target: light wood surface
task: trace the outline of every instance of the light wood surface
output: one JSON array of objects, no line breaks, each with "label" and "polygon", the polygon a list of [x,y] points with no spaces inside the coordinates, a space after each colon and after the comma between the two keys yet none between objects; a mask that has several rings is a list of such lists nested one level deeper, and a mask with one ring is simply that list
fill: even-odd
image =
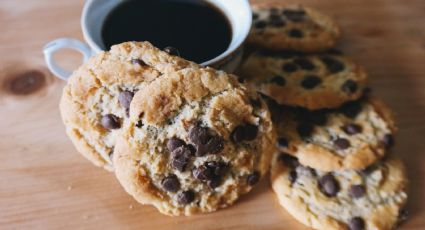
[{"label": "light wood surface", "polygon": [[[0,0],[0,195],[0,229],[305,229],[280,208],[266,181],[232,207],[212,214],[189,217],[172,218],[161,215],[152,207],[139,205],[124,192],[113,175],[93,166],[77,153],[66,136],[58,113],[58,103],[64,82],[55,78],[46,70],[41,49],[48,41],[60,37],[71,37],[82,39],[79,23],[83,0]],[[407,166],[411,184],[409,208],[410,218],[400,229],[425,229],[425,0],[359,0],[353,1],[329,0],[288,1],[312,6],[334,17],[343,28],[344,36],[339,46],[370,71],[370,81],[376,95],[382,97],[396,112],[400,130],[394,151],[402,157]],[[59,55],[65,66],[72,67],[79,65],[79,56],[73,52],[64,52]]]}]

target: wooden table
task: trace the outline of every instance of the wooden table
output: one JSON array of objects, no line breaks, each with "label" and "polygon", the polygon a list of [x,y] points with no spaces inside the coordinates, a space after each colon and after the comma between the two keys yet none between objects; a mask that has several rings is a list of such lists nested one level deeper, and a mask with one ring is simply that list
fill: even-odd
[{"label": "wooden table", "polygon": [[[280,208],[266,181],[232,207],[209,215],[173,218],[161,215],[152,207],[139,205],[122,190],[113,174],[94,167],[78,154],[66,136],[59,116],[58,103],[64,82],[53,77],[45,67],[41,50],[45,43],[59,37],[73,37],[82,39],[79,23],[83,0],[0,0],[0,187],[0,229],[237,229],[305,229]],[[315,7],[336,18],[343,28],[344,36],[339,46],[370,71],[370,82],[375,93],[384,99],[396,112],[400,129],[395,150],[407,164],[411,183],[409,209],[411,216],[401,229],[425,229],[425,0],[358,0],[354,1],[326,0],[321,1],[309,0],[305,1],[292,1]],[[59,55],[66,67],[77,67],[81,58],[73,52],[64,52]]]}]

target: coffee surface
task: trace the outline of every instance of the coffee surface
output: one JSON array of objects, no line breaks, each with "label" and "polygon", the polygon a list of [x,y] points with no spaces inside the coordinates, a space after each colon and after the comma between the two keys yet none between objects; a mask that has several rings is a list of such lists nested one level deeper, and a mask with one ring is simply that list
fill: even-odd
[{"label": "coffee surface", "polygon": [[102,37],[105,48],[108,49],[113,45],[128,41],[149,41],[159,48],[174,47],[183,58],[199,63],[212,59],[225,51],[228,47],[231,41],[232,31],[227,18],[220,10],[205,1],[199,0],[128,0],[118,5],[114,10],[110,12],[105,21],[102,30]]}]

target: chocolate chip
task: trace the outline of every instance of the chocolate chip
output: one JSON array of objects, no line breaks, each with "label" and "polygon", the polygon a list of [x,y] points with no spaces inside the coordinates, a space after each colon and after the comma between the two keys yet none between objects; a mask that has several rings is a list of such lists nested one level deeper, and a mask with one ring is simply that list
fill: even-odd
[{"label": "chocolate chip", "polygon": [[282,77],[280,76],[276,76],[274,77],[269,81],[272,83],[274,83],[280,86],[284,86],[286,84],[286,80]]},{"label": "chocolate chip", "polygon": [[297,71],[298,68],[297,65],[296,65],[292,63],[285,63],[282,68],[285,72],[291,73]]},{"label": "chocolate chip", "polygon": [[101,120],[101,124],[104,128],[109,129],[119,129],[121,127],[120,120],[118,117],[112,114],[108,114],[103,116],[102,116]]},{"label": "chocolate chip", "polygon": [[216,188],[217,187],[221,184],[221,178],[217,177],[213,177],[211,180],[207,181],[207,185],[212,189]]},{"label": "chocolate chip", "polygon": [[205,182],[214,178],[214,174],[213,169],[210,168],[203,165],[202,165],[197,168],[194,169],[192,173],[195,178],[201,181],[203,181]]},{"label": "chocolate chip", "polygon": [[299,166],[300,165],[297,158],[286,153],[281,153],[279,156],[278,160],[282,162],[287,166],[293,168],[293,169]]},{"label": "chocolate chip", "polygon": [[337,138],[333,143],[335,148],[338,150],[343,150],[349,148],[351,146],[349,141],[347,139],[343,138]]},{"label": "chocolate chip", "polygon": [[130,104],[133,98],[134,94],[133,92],[128,91],[124,91],[120,93],[118,98],[119,102],[123,108],[128,109],[130,106]]},{"label": "chocolate chip", "polygon": [[295,29],[292,29],[288,31],[288,35],[293,38],[302,38],[304,36],[303,31],[293,28]]},{"label": "chocolate chip", "polygon": [[253,107],[261,107],[262,105],[261,101],[259,100],[261,99],[255,99],[251,98],[250,101]]},{"label": "chocolate chip", "polygon": [[363,197],[365,195],[366,191],[365,187],[362,185],[352,185],[350,188],[349,192],[352,197],[358,199],[356,198],[360,198]]},{"label": "chocolate chip", "polygon": [[139,120],[136,125],[136,127],[141,128],[143,127],[143,123],[142,120]]},{"label": "chocolate chip", "polygon": [[354,124],[349,124],[342,127],[342,128],[345,133],[350,135],[354,135],[362,132],[362,127],[360,125]]},{"label": "chocolate chip", "polygon": [[357,91],[358,87],[356,82],[350,79],[348,80],[341,86],[341,90],[349,94],[355,93]]},{"label": "chocolate chip", "polygon": [[342,107],[341,105],[340,111],[346,116],[353,119],[360,113],[362,109],[362,105],[358,102],[354,101],[356,102],[351,102],[345,103]]},{"label": "chocolate chip", "polygon": [[355,217],[353,218],[349,221],[348,226],[350,230],[364,230],[365,228],[365,223],[363,219],[359,217]]},{"label": "chocolate chip", "polygon": [[297,10],[289,9],[285,9],[281,12],[287,17],[287,19],[292,21],[295,22],[300,22],[304,20],[306,15],[304,10]]},{"label": "chocolate chip", "polygon": [[258,183],[260,179],[260,173],[256,171],[256,172],[251,173],[253,174],[248,175],[247,180],[248,185],[252,186]]},{"label": "chocolate chip", "polygon": [[180,187],[180,183],[176,175],[172,174],[163,179],[161,183],[163,187],[166,191],[172,192],[176,192],[178,191]]},{"label": "chocolate chip", "polygon": [[263,20],[260,20],[256,22],[254,26],[256,27],[254,28],[261,29],[262,29],[266,27],[267,26],[267,22]]},{"label": "chocolate chip", "polygon": [[211,169],[213,172],[215,176],[219,176],[219,177],[223,176],[226,172],[228,168],[228,165],[223,162],[211,161],[205,163],[205,166]]},{"label": "chocolate chip", "polygon": [[218,136],[216,136],[209,134],[208,129],[203,127],[195,126],[194,126],[190,129],[189,134],[189,138],[191,142],[195,144],[196,148],[196,155],[199,156],[203,156],[206,154],[215,154],[223,150],[224,146],[224,142],[222,138]]},{"label": "chocolate chip", "polygon": [[210,134],[208,133],[208,129],[203,127],[197,126],[193,126],[189,131],[189,138],[192,143],[197,144],[206,144],[210,138]]},{"label": "chocolate chip", "polygon": [[275,17],[275,18],[270,20],[270,25],[274,27],[283,27],[287,24],[285,22],[282,18],[278,17],[280,18]]},{"label": "chocolate chip", "polygon": [[278,147],[283,148],[288,147],[288,143],[287,139],[281,137],[279,138],[278,139]]},{"label": "chocolate chip", "polygon": [[258,127],[254,125],[248,124],[247,125],[241,126],[237,126],[231,134],[231,139],[236,143],[244,141],[251,141],[255,139],[258,133]]},{"label": "chocolate chip", "polygon": [[113,159],[114,151],[114,149],[110,150],[110,151],[108,155],[111,160]]},{"label": "chocolate chip", "polygon": [[131,62],[133,64],[137,64],[141,66],[146,66],[147,64],[141,59],[132,59]]},{"label": "chocolate chip", "polygon": [[391,148],[394,144],[394,138],[392,134],[386,134],[383,139],[384,140],[382,140],[384,144],[387,149]]},{"label": "chocolate chip", "polygon": [[399,226],[405,221],[408,219],[409,214],[408,210],[404,209],[401,209],[399,212],[398,216],[397,225],[398,226]]},{"label": "chocolate chip", "polygon": [[301,84],[303,88],[308,89],[312,89],[321,84],[322,80],[318,77],[314,75],[309,75],[305,77],[304,80],[302,80]]},{"label": "chocolate chip", "polygon": [[298,58],[293,61],[293,62],[298,65],[301,69],[308,70],[310,71],[315,69],[315,65],[309,60],[305,58]]},{"label": "chocolate chip", "polygon": [[327,116],[325,112],[321,111],[314,111],[309,113],[310,114],[308,120],[306,120],[316,125],[322,126],[326,124],[327,122]]},{"label": "chocolate chip", "polygon": [[169,139],[168,139],[167,143],[166,146],[167,144],[167,150],[168,148],[169,152],[171,152],[177,148],[181,146],[184,146],[185,144],[186,143],[182,140],[178,138],[174,137]]},{"label": "chocolate chip", "polygon": [[259,18],[259,15],[257,13],[253,13],[252,18],[253,16],[253,20],[255,20]]},{"label": "chocolate chip", "polygon": [[178,51],[179,50],[173,47],[169,46],[167,47],[166,48],[165,46],[164,51],[171,55],[176,56],[180,56],[180,52]]},{"label": "chocolate chip", "polygon": [[339,185],[337,181],[332,174],[326,174],[326,175],[319,179],[319,187],[322,192],[323,193],[327,196],[330,197],[334,197],[338,193],[340,189]]},{"label": "chocolate chip", "polygon": [[180,192],[177,196],[177,199],[180,204],[186,205],[194,201],[195,197],[195,193],[191,190],[187,190],[187,191]]},{"label": "chocolate chip", "polygon": [[345,67],[345,65],[341,62],[340,61],[333,58],[331,57],[325,56],[320,59],[325,63],[325,64],[330,72],[333,73],[337,73],[343,71]]},{"label": "chocolate chip", "polygon": [[174,149],[171,154],[171,166],[175,169],[181,172],[184,172],[192,156],[192,154],[191,150],[187,147],[183,145]]},{"label": "chocolate chip", "polygon": [[378,164],[374,164],[372,165],[371,165],[361,170],[360,173],[365,176],[368,176],[369,175],[378,168]]},{"label": "chocolate chip", "polygon": [[312,124],[308,123],[299,123],[297,127],[297,131],[301,138],[306,138],[310,137],[312,133],[314,130],[314,126]]},{"label": "chocolate chip", "polygon": [[291,184],[295,182],[297,178],[297,172],[294,170],[290,171],[290,172],[288,176],[288,178],[291,183]]}]

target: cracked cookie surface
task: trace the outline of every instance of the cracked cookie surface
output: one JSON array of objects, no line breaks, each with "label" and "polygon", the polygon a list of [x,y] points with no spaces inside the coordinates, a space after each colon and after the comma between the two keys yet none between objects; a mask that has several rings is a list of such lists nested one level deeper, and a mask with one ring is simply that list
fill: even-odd
[{"label": "cracked cookie surface", "polygon": [[315,229],[338,230],[360,230],[364,229],[385,230],[393,229],[403,217],[404,209],[407,198],[407,181],[404,167],[401,161],[394,156],[390,156],[382,161],[362,171],[348,170],[335,171],[330,173],[317,170],[301,165],[295,157],[284,154],[276,154],[273,159],[272,164],[271,177],[272,187],[277,196],[280,203],[292,216],[302,223]]},{"label": "cracked cookie surface", "polygon": [[113,169],[111,157],[117,136],[121,129],[123,123],[127,116],[130,103],[134,94],[143,82],[148,82],[168,72],[172,72],[189,67],[195,68],[197,65],[175,56],[170,55],[157,49],[147,42],[129,42],[113,46],[109,52],[102,52],[91,58],[73,73],[63,91],[60,106],[61,115],[68,135],[79,152],[94,164],[109,170]]},{"label": "cracked cookie surface", "polygon": [[348,58],[333,51],[317,54],[311,54],[307,55],[295,52],[268,52],[262,51],[251,54],[239,70],[238,73],[247,83],[258,91],[276,100],[279,104],[304,107],[313,110],[327,108],[336,108],[345,102],[357,99],[361,96],[366,85],[367,75],[364,69]]},{"label": "cracked cookie surface", "polygon": [[296,156],[302,164],[317,169],[325,171],[331,171],[345,169],[362,169],[373,163],[383,157],[388,149],[393,145],[394,139],[393,137],[396,130],[392,114],[382,101],[375,98],[364,98],[358,101],[349,102],[337,109],[331,110],[324,110],[310,111],[303,109],[284,106],[280,106],[275,103],[270,103],[270,106],[273,111],[273,118],[276,122],[278,137],[277,145],[280,151]]},{"label": "cracked cookie surface", "polygon": [[340,30],[337,24],[330,18],[310,8],[299,6],[293,6],[281,7],[268,4],[253,5],[253,25],[247,42],[265,48],[273,50],[283,50],[287,49],[305,52],[314,52],[323,51],[334,46],[340,35]]},{"label": "cracked cookie surface", "polygon": [[144,86],[136,94],[131,104],[130,117],[126,122],[124,129],[115,149],[114,162],[116,176],[127,192],[141,203],[155,206],[161,213],[169,215],[189,215],[214,211],[229,206],[243,194],[248,192],[268,170],[274,146],[275,134],[268,109],[264,101],[254,92],[249,91],[232,76],[209,68],[195,70],[188,68],[160,78]]}]

